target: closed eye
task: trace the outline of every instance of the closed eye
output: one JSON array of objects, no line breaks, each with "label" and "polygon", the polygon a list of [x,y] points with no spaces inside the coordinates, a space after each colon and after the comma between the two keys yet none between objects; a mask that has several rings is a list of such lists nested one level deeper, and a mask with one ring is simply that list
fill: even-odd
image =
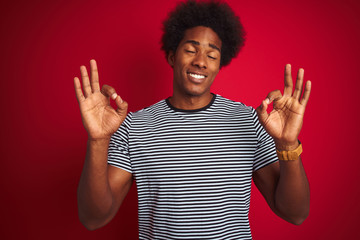
[{"label": "closed eye", "polygon": [[216,58],[209,55],[208,57],[211,59],[216,60]]},{"label": "closed eye", "polygon": [[195,53],[195,51],[185,50],[185,52],[190,53]]}]

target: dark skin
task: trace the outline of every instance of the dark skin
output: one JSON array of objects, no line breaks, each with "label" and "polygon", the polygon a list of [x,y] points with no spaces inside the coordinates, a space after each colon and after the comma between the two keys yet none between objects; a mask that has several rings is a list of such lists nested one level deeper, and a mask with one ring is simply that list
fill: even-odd
[{"label": "dark skin", "polygon": [[[311,88],[311,82],[307,81],[303,92],[303,85],[304,69],[299,69],[295,86],[295,90],[293,92],[293,83],[291,75],[291,67],[288,63],[285,67],[285,75],[284,79],[285,85],[283,94],[278,90],[270,92],[267,97],[256,110],[260,122],[268,133],[273,137],[277,149],[280,150],[290,151],[295,149],[299,146],[298,138],[302,125],[306,105],[309,99]],[[301,224],[309,214],[310,196],[309,184],[302,164],[301,157],[291,161],[280,161],[254,172],[253,179],[255,184],[266,200],[271,209],[279,216],[285,220],[297,225]],[[273,110],[269,113],[266,111],[268,106],[273,101]]]},{"label": "dark skin", "polygon": [[200,108],[207,105],[212,100],[212,95],[210,92],[210,88],[215,78],[219,71],[220,66],[221,48],[221,40],[214,33],[211,29],[203,27],[198,27],[193,30],[186,31],[184,38],[179,44],[176,53],[170,52],[168,58],[168,62],[173,69],[173,94],[170,100],[172,105],[178,108],[187,110]]},{"label": "dark skin", "polygon": [[[83,91],[82,92],[80,81],[76,76],[74,80],[76,96],[79,103],[82,120],[85,128],[88,133],[88,143],[87,151],[82,173],[78,187],[78,210],[79,218],[82,223],[87,229],[92,230],[99,228],[107,224],[115,215],[130,188],[132,184],[132,175],[124,170],[107,165],[107,151],[111,135],[116,131],[124,120],[127,114],[127,103],[120,98],[112,87],[104,85],[100,91],[99,79],[97,67],[95,60],[90,60],[90,71],[91,75],[90,80],[85,66],[81,66],[80,69],[82,80]],[[110,105],[110,98],[115,101],[117,108],[115,111]]]},{"label": "dark skin", "polygon": [[[80,220],[87,229],[93,230],[104,226],[114,217],[131,186],[133,181],[132,174],[107,164],[107,151],[111,135],[117,130],[127,115],[127,104],[116,92],[114,88],[104,85],[100,91],[98,72],[95,60],[90,60],[90,79],[84,65],[80,67],[82,82],[82,89],[79,78],[74,78],[75,90],[84,126],[88,134],[88,145],[86,157],[78,189],[78,208]],[[173,106],[182,109],[196,109],[206,106],[211,100],[210,87],[219,71],[221,51],[221,41],[215,32],[208,28],[200,26],[187,30],[175,53],[169,52],[168,61],[173,70],[173,94],[170,101]],[[290,161],[281,161],[267,166],[253,173],[253,180],[272,210],[280,217],[294,224],[301,224],[307,216],[309,211],[309,185],[300,158]],[[266,130],[274,139],[277,148],[281,150],[294,150],[298,145],[297,138],[300,132],[306,105],[310,96],[311,83],[307,82],[303,93],[303,69],[299,70],[294,93],[292,83],[290,65],[287,65],[285,71],[285,86],[283,96],[279,90],[271,92],[257,109],[259,120]],[[116,110],[110,106],[110,99],[114,100],[117,106]],[[272,112],[268,113],[267,108],[270,103],[274,103]]]}]

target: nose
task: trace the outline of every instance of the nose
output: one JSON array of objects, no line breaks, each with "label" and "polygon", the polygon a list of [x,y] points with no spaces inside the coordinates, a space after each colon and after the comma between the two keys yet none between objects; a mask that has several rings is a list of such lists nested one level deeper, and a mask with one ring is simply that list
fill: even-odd
[{"label": "nose", "polygon": [[192,63],[193,66],[196,66],[201,69],[206,69],[207,67],[207,58],[206,54],[200,53],[199,51],[199,53],[195,55],[193,60]]}]

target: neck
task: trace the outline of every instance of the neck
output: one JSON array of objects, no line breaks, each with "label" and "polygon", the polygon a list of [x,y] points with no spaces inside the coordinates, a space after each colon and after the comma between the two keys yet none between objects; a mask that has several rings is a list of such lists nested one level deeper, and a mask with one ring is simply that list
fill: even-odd
[{"label": "neck", "polygon": [[174,92],[172,97],[168,98],[172,106],[179,109],[188,110],[193,110],[202,108],[208,105],[211,101],[214,95],[209,92],[203,95],[199,96],[187,96],[179,95]]}]

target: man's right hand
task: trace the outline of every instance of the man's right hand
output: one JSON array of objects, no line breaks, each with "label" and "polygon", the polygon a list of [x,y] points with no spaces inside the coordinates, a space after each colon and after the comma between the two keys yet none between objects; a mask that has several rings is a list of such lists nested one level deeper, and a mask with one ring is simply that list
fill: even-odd
[{"label": "man's right hand", "polygon": [[[90,80],[85,66],[80,67],[83,89],[82,91],[79,78],[75,77],[74,79],[74,83],[76,95],[79,105],[83,123],[85,128],[88,133],[90,140],[101,140],[110,139],[111,135],[117,131],[127,114],[128,104],[117,95],[115,89],[105,84],[100,91],[99,79],[97,66],[95,60],[90,60]],[[110,104],[110,98],[114,99],[117,106],[117,109],[112,108]]]}]

